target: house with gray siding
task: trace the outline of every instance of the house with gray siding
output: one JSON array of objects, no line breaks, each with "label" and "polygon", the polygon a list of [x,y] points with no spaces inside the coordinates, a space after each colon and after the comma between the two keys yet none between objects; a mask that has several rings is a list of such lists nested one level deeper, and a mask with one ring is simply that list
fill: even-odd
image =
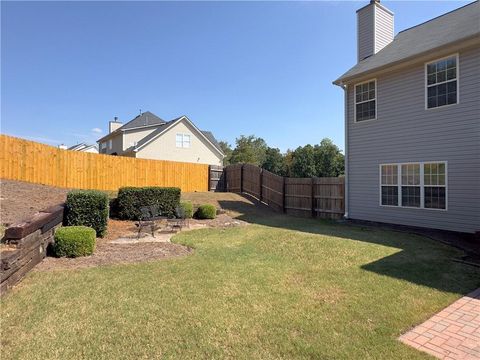
[{"label": "house with gray siding", "polygon": [[345,101],[346,202],[345,217],[352,219],[472,233],[480,233],[480,2],[476,1],[394,35],[394,14],[378,1],[373,1],[357,11],[357,63],[333,83],[344,89]]}]

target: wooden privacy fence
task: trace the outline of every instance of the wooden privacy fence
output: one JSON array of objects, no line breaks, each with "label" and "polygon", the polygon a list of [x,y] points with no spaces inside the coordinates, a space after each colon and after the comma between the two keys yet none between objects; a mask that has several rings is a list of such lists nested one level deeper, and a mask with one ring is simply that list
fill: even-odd
[{"label": "wooden privacy fence", "polygon": [[4,135],[0,135],[0,178],[18,180],[60,187],[69,188],[108,190],[115,190],[123,186],[172,186],[179,187],[184,191],[209,191],[209,165],[200,164],[140,159],[118,156],[96,154],[65,150],[50,146]]},{"label": "wooden privacy fence", "polygon": [[296,215],[336,219],[340,219],[344,214],[344,177],[306,178],[290,178],[279,176],[250,164],[227,166],[224,171],[226,178],[226,186],[225,190],[231,192],[246,193],[256,198],[276,210]]}]

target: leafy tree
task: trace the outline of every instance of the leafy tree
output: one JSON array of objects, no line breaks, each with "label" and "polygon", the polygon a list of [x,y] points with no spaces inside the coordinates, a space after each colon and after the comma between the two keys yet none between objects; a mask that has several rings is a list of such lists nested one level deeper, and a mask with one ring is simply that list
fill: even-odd
[{"label": "leafy tree", "polygon": [[339,148],[328,138],[324,138],[320,143],[320,145],[315,145],[314,150],[315,156],[315,172],[316,176],[321,177],[336,177],[344,173],[344,156],[341,152]]},{"label": "leafy tree", "polygon": [[315,152],[315,148],[309,144],[303,147],[299,147],[293,152],[292,156],[291,177],[312,177],[316,176]]},{"label": "leafy tree", "polygon": [[260,166],[265,162],[266,156],[266,151],[268,147],[266,143],[262,138],[258,138],[252,135],[248,136],[243,135],[236,139],[236,146],[233,150],[230,159],[230,164],[244,163],[248,163]]},{"label": "leafy tree", "polygon": [[225,155],[225,157],[223,161],[223,165],[226,166],[230,164],[230,160],[232,152],[233,151],[230,144],[228,142],[224,141],[219,141],[219,143],[220,147]]},{"label": "leafy tree", "polygon": [[284,155],[284,161],[285,167],[284,176],[291,177],[293,177],[292,172],[293,157],[294,151],[288,149]]},{"label": "leafy tree", "polygon": [[266,150],[266,154],[264,163],[262,164],[262,168],[275,174],[284,176],[286,168],[285,164],[284,157],[278,148],[274,148],[268,147]]}]

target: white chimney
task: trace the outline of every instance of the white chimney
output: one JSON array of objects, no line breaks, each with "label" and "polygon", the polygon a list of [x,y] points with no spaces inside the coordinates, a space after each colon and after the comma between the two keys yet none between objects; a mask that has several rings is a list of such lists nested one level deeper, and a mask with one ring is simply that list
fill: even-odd
[{"label": "white chimney", "polygon": [[118,118],[116,117],[114,117],[114,121],[110,121],[109,124],[109,133],[111,133],[119,128],[123,125],[121,122],[118,122]]},{"label": "white chimney", "polygon": [[387,8],[380,4],[380,0],[371,0],[370,3],[357,11],[357,58],[358,62],[378,52],[391,42],[393,41],[394,35],[394,14]]},{"label": "white chimney", "polygon": [[67,150],[67,146],[63,144],[59,145],[58,144],[58,148],[63,150]]}]

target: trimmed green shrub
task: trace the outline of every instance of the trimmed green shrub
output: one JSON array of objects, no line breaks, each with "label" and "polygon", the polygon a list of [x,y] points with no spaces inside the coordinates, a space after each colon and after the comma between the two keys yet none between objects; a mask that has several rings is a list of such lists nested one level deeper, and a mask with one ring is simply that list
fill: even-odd
[{"label": "trimmed green shrub", "polygon": [[95,249],[96,233],[94,229],[86,226],[68,226],[66,227],[62,227],[56,230],[54,237],[53,251],[55,256],[60,257],[75,257],[91,255]]},{"label": "trimmed green shrub", "polygon": [[69,226],[85,226],[93,228],[95,230],[98,237],[103,237],[106,233],[109,214],[109,202],[108,195],[103,192],[95,190],[73,190],[67,194],[65,210],[64,225]]},{"label": "trimmed green shrub", "polygon": [[190,202],[185,201],[180,203],[180,207],[183,209],[186,218],[192,218],[194,213],[193,208],[193,204]]},{"label": "trimmed green shrub", "polygon": [[118,218],[125,220],[137,220],[140,218],[141,214],[140,208],[146,206],[158,206],[161,212],[162,216],[175,217],[176,213],[176,209],[180,203],[180,196],[181,192],[179,188],[173,187],[124,187],[119,189],[117,201],[118,213]]},{"label": "trimmed green shrub", "polygon": [[214,205],[208,204],[204,204],[199,207],[196,212],[196,217],[199,219],[215,219],[216,215],[216,208]]}]

